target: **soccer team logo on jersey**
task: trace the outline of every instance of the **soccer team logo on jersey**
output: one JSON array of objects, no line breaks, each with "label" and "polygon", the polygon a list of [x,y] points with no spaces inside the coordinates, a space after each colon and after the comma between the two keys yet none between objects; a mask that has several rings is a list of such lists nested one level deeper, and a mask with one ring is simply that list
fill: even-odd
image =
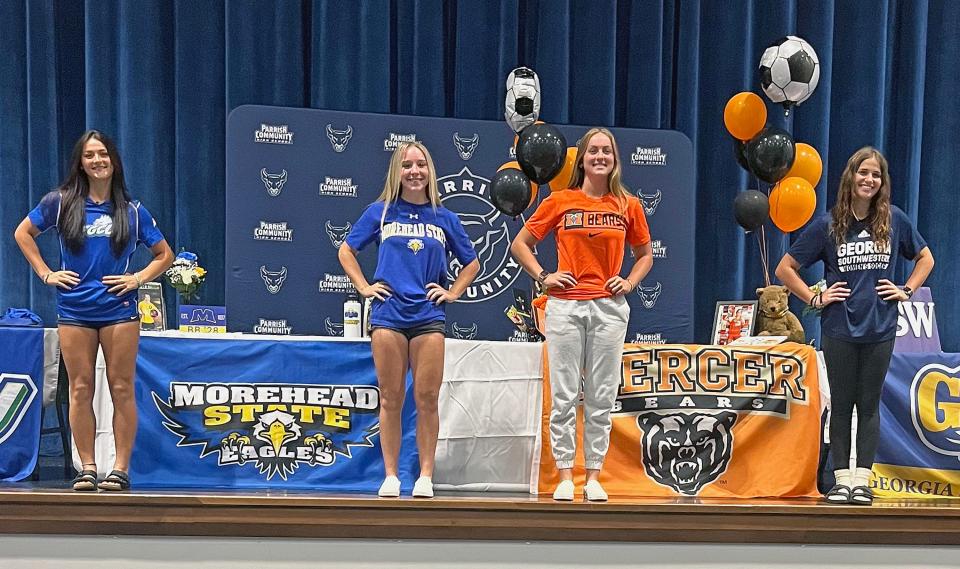
[{"label": "soccer team logo on jersey", "polygon": [[354,448],[375,446],[372,439],[379,433],[379,390],[374,386],[309,384],[172,382],[166,400],[156,392],[152,393],[154,404],[163,417],[163,426],[179,438],[177,447],[199,446],[199,458],[215,455],[219,467],[242,467],[250,465],[269,481],[275,477],[286,480],[301,467],[324,467],[333,465],[338,459],[351,460]]},{"label": "soccer team logo on jersey", "polygon": [[418,238],[409,239],[407,243],[407,248],[411,250],[415,255],[424,249],[424,244],[422,240]]}]

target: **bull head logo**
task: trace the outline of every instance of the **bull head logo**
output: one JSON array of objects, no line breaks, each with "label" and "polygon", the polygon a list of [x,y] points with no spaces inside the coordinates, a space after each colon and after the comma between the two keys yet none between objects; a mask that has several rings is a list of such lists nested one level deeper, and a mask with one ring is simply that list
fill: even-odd
[{"label": "bull head logo", "polygon": [[476,338],[477,332],[477,324],[473,323],[471,327],[460,327],[457,322],[453,322],[451,326],[451,332],[455,338],[460,339],[472,340]]},{"label": "bull head logo", "polygon": [[652,216],[655,212],[662,199],[662,193],[660,189],[656,189],[658,190],[653,194],[648,195],[643,193],[642,190],[637,190],[636,194],[640,200],[645,214],[648,216]]},{"label": "bull head logo", "polygon": [[344,325],[342,322],[338,323],[332,321],[329,316],[324,319],[325,328],[328,336],[338,336],[342,337],[344,330]]},{"label": "bull head logo", "polygon": [[260,266],[260,274],[268,291],[272,294],[277,294],[281,288],[287,276],[287,269],[284,265],[280,271],[270,271],[266,269],[265,265]]},{"label": "bull head logo", "polygon": [[261,174],[261,179],[269,195],[276,198],[281,192],[283,187],[287,180],[287,172],[284,168],[280,174],[274,174],[268,173],[266,169],[262,167]]},{"label": "bull head logo", "polygon": [[647,309],[652,309],[656,303],[662,291],[662,286],[660,282],[657,282],[655,286],[645,286],[641,285],[637,287],[637,294],[641,297],[642,305]]},{"label": "bull head logo", "polygon": [[717,413],[687,413],[675,412],[664,415],[650,413],[637,416],[638,427],[643,431],[642,442],[642,460],[646,474],[657,483],[685,495],[697,495],[703,487],[717,480],[726,470],[732,455],[733,439],[732,429],[737,417],[734,412],[725,411]]},{"label": "bull head logo", "polygon": [[345,226],[334,226],[328,219],[325,224],[325,230],[334,248],[338,248],[344,243],[347,236],[352,228],[352,224],[348,221]]},{"label": "bull head logo", "polygon": [[351,138],[352,138],[353,130],[351,125],[347,125],[346,130],[337,130],[333,129],[331,124],[326,124],[326,134],[335,152],[340,153],[344,151]]},{"label": "bull head logo", "polygon": [[475,132],[471,138],[466,138],[460,137],[458,132],[455,132],[453,136],[453,140],[458,153],[463,160],[469,160],[472,156],[478,145],[479,141],[479,135]]}]

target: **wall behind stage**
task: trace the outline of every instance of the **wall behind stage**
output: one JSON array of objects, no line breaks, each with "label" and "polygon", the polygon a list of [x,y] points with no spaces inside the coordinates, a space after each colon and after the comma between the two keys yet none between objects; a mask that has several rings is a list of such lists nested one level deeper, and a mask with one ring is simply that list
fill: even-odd
[{"label": "wall behind stage", "polygon": [[[228,113],[243,103],[487,120],[499,120],[504,77],[517,64],[529,65],[540,73],[544,96],[542,118],[548,122],[680,130],[693,141],[698,191],[689,211],[696,224],[695,341],[707,341],[716,299],[750,298],[762,278],[756,243],[734,224],[730,209],[735,193],[754,184],[735,163],[722,120],[723,104],[736,91],[757,90],[756,65],[764,46],[786,33],[805,37],[817,50],[823,67],[818,91],[787,120],[771,105],[769,119],[820,150],[826,171],[817,189],[819,212],[832,204],[846,157],[863,144],[879,145],[891,161],[894,201],[914,219],[939,260],[931,279],[945,350],[960,352],[960,296],[948,293],[960,278],[960,240],[955,238],[953,218],[960,207],[960,161],[955,159],[956,133],[960,131],[960,79],[959,3],[948,0],[803,0],[726,2],[523,0],[492,2],[413,0],[246,2],[167,0],[103,0],[95,2],[0,2],[0,126],[0,178],[5,183],[0,218],[0,306],[30,306],[52,323],[54,296],[28,269],[9,234],[30,208],[61,179],[71,144],[86,127],[100,128],[118,138],[132,192],[149,206],[174,247],[195,250],[212,273],[202,299],[213,304],[225,301],[225,127]],[[770,257],[776,260],[787,239],[774,239]],[[55,256],[53,239],[44,238],[43,251]]]},{"label": "wall behind stage", "polygon": [[[503,313],[514,304],[514,291],[529,299],[533,283],[508,251],[531,207],[516,220],[496,210],[490,200],[489,181],[502,163],[513,160],[513,132],[502,122],[242,105],[230,115],[227,126],[227,270],[226,299],[229,330],[246,332],[341,335],[344,294],[354,290],[337,260],[337,251],[365,207],[380,196],[389,159],[399,142],[418,139],[431,150],[443,205],[458,215],[475,247],[481,272],[459,301],[447,308],[447,332],[453,338],[527,341]],[[693,163],[690,141],[677,131],[619,128],[614,130],[622,155],[622,183],[642,202],[653,239],[654,269],[629,298],[631,316],[627,334],[630,341],[677,343],[692,339],[693,288],[694,224],[687,211],[694,198]],[[553,238],[537,248],[541,264],[552,269],[558,266]],[[359,257],[368,279],[373,279],[377,247],[369,246]],[[573,147],[587,129],[583,127],[561,126],[568,145]],[[625,250],[624,276],[632,265],[632,254]],[[541,186],[540,200],[549,195],[549,188]]]}]

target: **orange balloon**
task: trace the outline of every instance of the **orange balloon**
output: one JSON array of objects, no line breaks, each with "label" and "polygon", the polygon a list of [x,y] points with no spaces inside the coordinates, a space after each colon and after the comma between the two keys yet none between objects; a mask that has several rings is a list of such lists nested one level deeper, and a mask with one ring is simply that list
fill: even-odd
[{"label": "orange balloon", "polygon": [[785,177],[800,177],[807,180],[814,188],[820,180],[822,173],[822,161],[820,156],[816,149],[810,145],[805,143],[795,143],[795,161]]},{"label": "orange balloon", "polygon": [[[534,204],[538,196],[539,186],[531,180],[530,182],[531,190],[531,194],[530,201],[527,206],[528,208]],[[504,169],[512,168],[523,171],[517,161],[513,161],[505,163],[498,168],[498,172]]]},{"label": "orange balloon", "polygon": [[789,177],[782,180],[775,185],[769,197],[770,213],[770,218],[779,229],[786,233],[792,232],[800,228],[809,221],[816,209],[816,193],[809,181],[799,177]]},{"label": "orange balloon", "polygon": [[724,109],[724,122],[727,129],[735,138],[743,141],[750,140],[762,130],[766,123],[767,117],[767,111],[763,100],[753,92],[741,92],[730,98]]},{"label": "orange balloon", "polygon": [[576,163],[577,147],[568,147],[564,163],[560,171],[547,183],[551,191],[560,191],[568,188],[568,185]]}]

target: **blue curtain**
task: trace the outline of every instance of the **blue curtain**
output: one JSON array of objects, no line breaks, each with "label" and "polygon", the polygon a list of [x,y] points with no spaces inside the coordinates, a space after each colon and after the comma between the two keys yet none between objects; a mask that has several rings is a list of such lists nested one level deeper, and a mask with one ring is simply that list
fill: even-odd
[{"label": "blue curtain", "polygon": [[[539,73],[543,94],[542,118],[547,122],[677,129],[692,139],[697,157],[698,198],[688,209],[697,221],[696,341],[706,341],[716,299],[751,298],[765,280],[757,240],[734,224],[730,208],[737,191],[758,185],[736,165],[722,119],[723,105],[736,91],[758,91],[755,69],[763,48],[787,33],[802,36],[816,48],[823,68],[817,93],[787,118],[770,105],[770,121],[820,150],[825,174],[817,188],[819,213],[833,203],[840,172],[849,154],[866,143],[881,147],[891,162],[894,201],[916,221],[939,261],[931,280],[945,349],[960,352],[960,302],[948,292],[960,277],[956,264],[960,243],[950,229],[960,207],[960,163],[955,154],[960,112],[953,98],[960,90],[960,37],[956,33],[960,3],[947,0],[740,0],[731,2],[574,0],[342,0],[286,1],[48,0],[8,0],[0,4],[0,120],[0,174],[7,187],[0,208],[0,306],[31,306],[51,323],[54,295],[30,273],[9,233],[38,199],[61,179],[72,141],[88,126],[110,132],[119,142],[133,193],[153,211],[173,247],[194,250],[212,273],[202,298],[206,303],[222,303],[224,272],[224,127],[227,114],[240,104],[260,104],[499,120],[504,79],[511,68],[527,64]],[[770,262],[774,266],[790,239],[768,227]],[[56,255],[48,238],[43,251]]]}]

